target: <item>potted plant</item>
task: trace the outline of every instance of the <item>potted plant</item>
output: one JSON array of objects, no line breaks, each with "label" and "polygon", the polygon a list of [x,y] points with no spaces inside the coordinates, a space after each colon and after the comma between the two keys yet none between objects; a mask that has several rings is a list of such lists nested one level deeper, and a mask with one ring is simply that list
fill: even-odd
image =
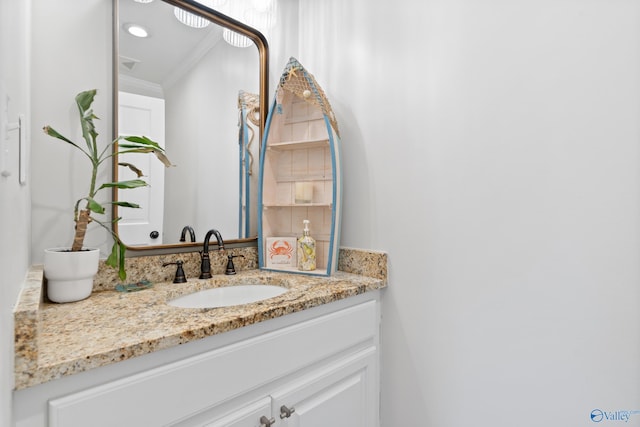
[{"label": "potted plant", "polygon": [[[93,278],[98,268],[99,250],[84,248],[84,240],[88,224],[93,222],[107,230],[115,242],[105,264],[118,269],[119,280],[126,280],[125,261],[126,246],[112,230],[112,225],[121,218],[114,218],[109,222],[102,221],[95,216],[105,214],[105,207],[96,200],[96,194],[105,189],[131,189],[148,185],[142,178],[143,172],[130,163],[119,163],[120,166],[127,167],[137,175],[136,179],[98,184],[97,179],[99,167],[117,155],[128,153],[153,153],[167,167],[171,165],[159,144],[144,136],[131,136],[119,137],[100,150],[97,143],[97,134],[93,121],[98,118],[91,108],[96,93],[95,89],[79,93],[75,98],[78,109],[81,128],[84,144],[79,144],[67,138],[48,125],[43,128],[46,134],[70,144],[82,152],[90,162],[91,174],[87,194],[75,202],[73,211],[75,227],[73,243],[71,248],[57,248],[45,250],[44,264],[44,273],[47,280],[48,298],[56,302],[67,302],[80,300],[90,296],[93,285]],[[122,201],[111,202],[121,207],[140,208],[138,204]],[[69,268],[62,265],[66,262],[70,263]]]}]

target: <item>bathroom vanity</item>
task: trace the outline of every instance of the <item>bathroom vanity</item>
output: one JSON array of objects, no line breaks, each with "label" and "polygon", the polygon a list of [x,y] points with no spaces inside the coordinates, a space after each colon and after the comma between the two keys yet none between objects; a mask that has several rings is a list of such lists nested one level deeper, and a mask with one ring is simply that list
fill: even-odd
[{"label": "bathroom vanity", "polygon": [[[121,293],[111,290],[95,292],[89,299],[71,304],[51,304],[40,302],[41,272],[32,271],[16,311],[16,390],[14,394],[14,414],[17,426],[229,426],[307,426],[324,424],[349,427],[378,426],[380,292],[386,285],[386,255],[373,253],[374,262],[384,266],[384,277],[373,277],[341,271],[330,277],[315,277],[256,270],[244,271],[233,277],[217,275],[208,280],[191,279],[187,284],[158,283],[153,288],[134,293]],[[174,307],[166,303],[173,298],[206,288],[235,285],[247,282],[287,286],[288,291],[279,296],[254,303],[228,307],[197,309]],[[359,254],[345,250],[345,255]]]}]

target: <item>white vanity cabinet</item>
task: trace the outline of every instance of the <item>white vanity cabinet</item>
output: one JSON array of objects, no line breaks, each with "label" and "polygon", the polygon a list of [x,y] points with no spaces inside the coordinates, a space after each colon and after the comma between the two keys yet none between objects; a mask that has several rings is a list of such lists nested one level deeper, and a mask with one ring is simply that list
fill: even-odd
[{"label": "white vanity cabinet", "polygon": [[378,427],[379,373],[379,290],[363,294],[169,349],[126,361],[29,388],[14,394],[16,425],[20,427],[42,426],[59,427],[139,426],[281,427],[308,427],[324,425],[335,427]]},{"label": "white vanity cabinet", "polygon": [[[377,354],[375,348],[367,348],[330,363],[320,364],[319,368],[290,378],[284,385],[274,387],[269,394],[258,399],[236,404],[229,409],[216,407],[209,411],[177,424],[181,427],[193,427],[197,426],[210,427],[308,427],[329,425],[333,427],[366,427],[378,425],[377,380]],[[245,400],[242,396],[239,401]]]},{"label": "white vanity cabinet", "polygon": [[334,427],[360,427],[377,426],[377,398],[374,394],[378,390],[370,384],[376,381],[377,375],[371,370],[376,366],[374,349],[367,349],[350,358],[327,366],[317,373],[302,377],[272,394],[273,413],[283,421],[277,425],[285,427],[308,427],[328,425]]}]

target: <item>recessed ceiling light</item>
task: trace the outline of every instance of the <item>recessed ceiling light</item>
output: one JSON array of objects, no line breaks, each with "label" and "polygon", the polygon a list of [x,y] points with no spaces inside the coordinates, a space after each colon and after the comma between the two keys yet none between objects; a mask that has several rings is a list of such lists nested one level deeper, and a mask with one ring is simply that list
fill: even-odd
[{"label": "recessed ceiling light", "polygon": [[148,30],[142,26],[141,26],[137,24],[124,24],[124,29],[130,34],[136,37],[143,38],[145,38],[149,36]]}]

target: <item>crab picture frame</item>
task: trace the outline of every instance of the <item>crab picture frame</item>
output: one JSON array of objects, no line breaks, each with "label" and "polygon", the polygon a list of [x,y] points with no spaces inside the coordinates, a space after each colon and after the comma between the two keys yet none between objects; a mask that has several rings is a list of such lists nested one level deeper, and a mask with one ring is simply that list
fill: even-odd
[{"label": "crab picture frame", "polygon": [[266,256],[266,263],[268,268],[282,268],[284,269],[296,267],[296,251],[297,239],[294,237],[268,237],[266,240],[266,246],[265,250]]}]

